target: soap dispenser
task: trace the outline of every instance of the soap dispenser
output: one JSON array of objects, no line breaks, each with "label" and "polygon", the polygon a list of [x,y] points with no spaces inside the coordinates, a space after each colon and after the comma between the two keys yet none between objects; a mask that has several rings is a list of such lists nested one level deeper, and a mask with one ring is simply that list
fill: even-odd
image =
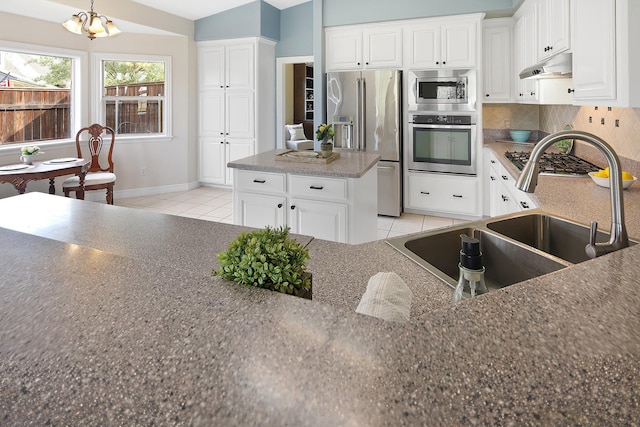
[{"label": "soap dispenser", "polygon": [[461,234],[461,246],[459,268],[459,279],[454,292],[453,303],[461,302],[463,293],[469,293],[472,297],[483,294],[488,292],[486,287],[484,275],[485,269],[482,259],[482,254],[480,250],[480,243],[478,239]]}]

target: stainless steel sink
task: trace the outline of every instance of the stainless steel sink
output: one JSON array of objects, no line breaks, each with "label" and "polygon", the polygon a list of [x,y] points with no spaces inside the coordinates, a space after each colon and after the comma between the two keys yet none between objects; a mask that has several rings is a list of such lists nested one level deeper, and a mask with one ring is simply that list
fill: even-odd
[{"label": "stainless steel sink", "polygon": [[[590,259],[586,254],[585,247],[589,242],[589,227],[563,218],[541,213],[517,213],[504,217],[480,221],[440,230],[388,239],[387,243],[438,277],[454,289],[459,275],[458,263],[461,246],[460,234],[466,234],[479,239],[485,267],[485,280],[489,291],[553,272]],[[606,242],[610,238],[607,233],[598,231],[596,242]],[[630,241],[630,245],[636,245],[638,241]]]},{"label": "stainless steel sink", "polygon": [[[553,216],[542,214],[530,214],[486,223],[487,228],[522,243],[575,264],[590,260],[585,251],[585,247],[589,242],[589,227]],[[609,241],[609,234],[598,231],[596,241],[603,243]]]},{"label": "stainless steel sink", "polygon": [[505,238],[489,231],[472,227],[458,227],[419,235],[408,236],[387,240],[388,243],[451,286],[455,288],[459,275],[458,265],[460,256],[461,240],[460,235],[465,234],[477,238],[480,242],[485,270],[485,280],[489,291],[497,289],[567,267],[569,264],[538,253],[523,245]]}]

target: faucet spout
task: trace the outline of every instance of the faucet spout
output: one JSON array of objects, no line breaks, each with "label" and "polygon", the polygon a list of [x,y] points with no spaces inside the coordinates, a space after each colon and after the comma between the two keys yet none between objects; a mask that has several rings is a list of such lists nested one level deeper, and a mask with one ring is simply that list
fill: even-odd
[{"label": "faucet spout", "polygon": [[585,248],[587,255],[592,258],[630,246],[624,220],[623,191],[620,162],[617,155],[610,145],[600,138],[590,133],[579,131],[561,131],[544,138],[535,146],[528,161],[517,180],[516,187],[523,191],[532,193],[536,187],[539,170],[538,164],[543,152],[555,142],[565,139],[576,139],[584,141],[598,148],[604,155],[607,160],[610,170],[611,223],[610,238],[607,243],[596,243],[597,223],[592,221],[589,244]]}]

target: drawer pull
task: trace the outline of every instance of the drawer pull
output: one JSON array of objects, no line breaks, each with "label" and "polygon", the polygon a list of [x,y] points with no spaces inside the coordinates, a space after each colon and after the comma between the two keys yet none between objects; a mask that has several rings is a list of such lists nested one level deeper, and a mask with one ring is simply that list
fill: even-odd
[{"label": "drawer pull", "polygon": [[453,194],[453,197],[456,198],[462,198],[463,196],[461,195]]},{"label": "drawer pull", "polygon": [[281,203],[280,202],[277,206],[278,208],[282,208],[283,204]]},{"label": "drawer pull", "polygon": [[496,179],[494,176],[490,176],[490,180],[493,181],[497,180]]},{"label": "drawer pull", "polygon": [[262,184],[267,182],[264,180],[254,179],[253,181],[254,183],[258,183]]},{"label": "drawer pull", "polygon": [[508,181],[508,177],[506,175],[502,175],[502,179],[506,181],[507,179]]},{"label": "drawer pull", "polygon": [[429,195],[430,193],[429,192],[421,191],[420,193],[422,194]]},{"label": "drawer pull", "polygon": [[312,185],[308,188],[316,190],[322,190],[323,188],[323,186],[318,186]]},{"label": "drawer pull", "polygon": [[509,201],[509,198],[507,196],[503,195],[501,195],[503,201],[505,202]]},{"label": "drawer pull", "polygon": [[523,207],[521,208],[528,209],[530,208],[528,204],[529,203],[527,203],[523,201],[522,202],[521,200],[520,205]]}]

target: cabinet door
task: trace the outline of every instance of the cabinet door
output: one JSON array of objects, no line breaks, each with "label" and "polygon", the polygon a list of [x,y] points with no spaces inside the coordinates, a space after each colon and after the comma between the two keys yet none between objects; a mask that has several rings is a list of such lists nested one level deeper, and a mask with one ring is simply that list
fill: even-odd
[{"label": "cabinet door", "polygon": [[298,198],[292,198],[290,203],[289,214],[289,223],[292,233],[314,236],[316,238],[345,243],[347,242],[347,205],[345,204],[326,202],[320,202]]},{"label": "cabinet door", "polygon": [[225,125],[225,96],[223,91],[217,90],[212,91],[202,92],[199,95],[199,136],[206,136],[208,137],[219,136],[224,139]]},{"label": "cabinet door", "polygon": [[512,79],[511,62],[511,26],[506,24],[498,26],[488,26],[483,29],[483,51],[484,85],[483,102],[507,102],[511,100],[511,83]]},{"label": "cabinet door", "polygon": [[225,80],[224,76],[225,72],[225,50],[224,46],[209,46],[198,49],[198,68],[199,90],[223,89],[225,85]]},{"label": "cabinet door", "polygon": [[535,15],[532,13],[526,13],[517,19],[514,28],[514,76],[515,82],[514,86],[515,90],[514,95],[516,101],[523,102],[531,102],[537,100],[538,79],[520,79],[519,74],[523,69],[535,64]]},{"label": "cabinet door", "polygon": [[476,66],[476,22],[461,21],[463,22],[446,22],[441,25],[442,44],[441,66],[449,68],[472,67]]},{"label": "cabinet door", "polygon": [[226,172],[226,165],[225,144],[222,139],[213,137],[202,137],[199,139],[200,151],[200,174],[200,181],[213,184],[225,184]]},{"label": "cabinet door", "polygon": [[280,196],[274,195],[264,195],[252,193],[237,192],[235,201],[236,205],[236,209],[234,209],[234,224],[257,228],[272,227],[279,227],[285,225],[285,199],[284,195]]},{"label": "cabinet door", "polygon": [[440,24],[432,24],[424,24],[409,26],[405,29],[405,44],[404,66],[407,68],[440,68],[441,47]]},{"label": "cabinet door", "polygon": [[571,8],[573,68],[574,100],[578,103],[587,103],[603,99],[616,99],[616,41],[615,37],[616,27],[615,0],[581,0],[571,2]]},{"label": "cabinet door", "polygon": [[537,5],[537,22],[538,42],[537,53],[538,61],[540,61],[567,50],[571,47],[570,42],[569,0],[538,0]]},{"label": "cabinet door", "polygon": [[362,69],[362,30],[330,30],[325,31],[326,38],[325,39],[326,47],[325,51],[326,55],[326,71],[332,71]]},{"label": "cabinet door", "polygon": [[254,81],[254,43],[244,43],[242,44],[235,44],[227,46],[226,51],[226,82],[225,87],[228,89],[235,89],[252,90],[255,88]]},{"label": "cabinet door", "polygon": [[254,123],[255,123],[254,114],[254,98],[252,92],[227,92],[225,96],[226,98],[226,106],[225,135],[231,138],[254,138],[255,134]]},{"label": "cabinet door", "polygon": [[363,30],[363,59],[365,68],[402,68],[402,31],[401,27],[384,26]]},{"label": "cabinet door", "polygon": [[227,163],[255,154],[255,140],[251,139],[241,139],[229,138],[226,142],[226,161],[225,165],[226,175],[226,183],[230,185],[233,184],[233,170],[226,167]]}]

